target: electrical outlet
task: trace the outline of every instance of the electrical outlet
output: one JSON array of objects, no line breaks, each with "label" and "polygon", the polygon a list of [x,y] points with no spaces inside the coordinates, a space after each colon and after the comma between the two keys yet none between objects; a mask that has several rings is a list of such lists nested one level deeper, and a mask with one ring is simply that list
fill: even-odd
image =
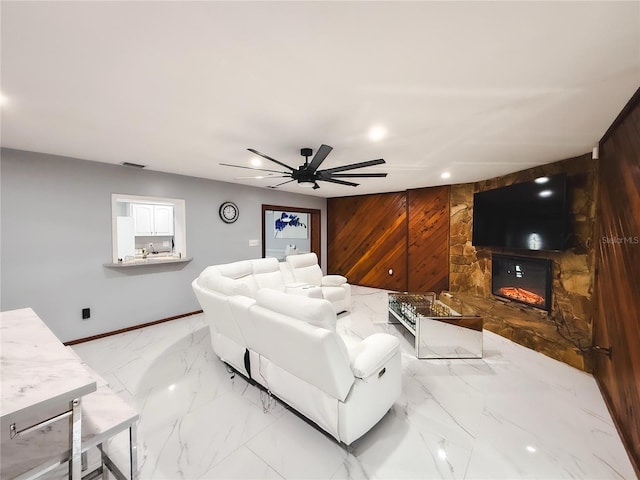
[{"label": "electrical outlet", "polygon": [[82,319],[89,319],[90,317],[90,308],[83,308],[82,311]]}]

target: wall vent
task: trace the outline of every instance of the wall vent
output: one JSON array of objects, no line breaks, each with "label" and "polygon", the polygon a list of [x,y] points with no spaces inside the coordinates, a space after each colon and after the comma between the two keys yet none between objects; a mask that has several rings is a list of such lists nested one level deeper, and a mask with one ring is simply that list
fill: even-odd
[{"label": "wall vent", "polygon": [[126,162],[122,162],[121,165],[131,167],[140,168],[144,168],[147,166],[143,165],[134,163]]}]

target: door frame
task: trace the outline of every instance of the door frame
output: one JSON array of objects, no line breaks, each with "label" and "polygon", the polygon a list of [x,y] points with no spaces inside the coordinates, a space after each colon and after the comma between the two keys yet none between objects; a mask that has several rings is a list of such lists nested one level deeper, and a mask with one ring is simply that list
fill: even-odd
[{"label": "door frame", "polygon": [[321,245],[321,210],[301,207],[295,207],[278,205],[262,204],[261,222],[262,224],[262,258],[265,257],[266,240],[265,231],[265,213],[267,210],[278,211],[283,211],[309,214],[310,222],[310,251],[316,253],[318,260],[318,264],[322,266]]}]

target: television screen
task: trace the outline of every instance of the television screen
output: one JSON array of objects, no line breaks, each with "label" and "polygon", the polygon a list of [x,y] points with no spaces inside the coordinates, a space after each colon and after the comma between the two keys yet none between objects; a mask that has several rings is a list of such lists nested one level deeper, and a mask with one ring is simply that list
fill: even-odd
[{"label": "television screen", "polygon": [[474,194],[474,204],[472,234],[472,242],[474,246],[507,248],[514,249],[560,251],[565,249],[569,231],[568,224],[567,189],[566,174],[554,175],[556,176],[541,177],[534,180]]}]

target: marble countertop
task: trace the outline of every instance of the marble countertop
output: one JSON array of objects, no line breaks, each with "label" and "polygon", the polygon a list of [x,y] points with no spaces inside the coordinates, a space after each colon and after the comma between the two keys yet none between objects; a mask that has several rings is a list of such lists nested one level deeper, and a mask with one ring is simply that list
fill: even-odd
[{"label": "marble countertop", "polygon": [[107,263],[103,265],[107,267],[123,268],[144,266],[149,265],[156,265],[180,263],[186,263],[192,261],[192,257],[156,256],[150,256],[146,258],[136,258],[133,260],[115,263]]},{"label": "marble countertop", "polygon": [[96,381],[72,352],[64,346],[32,309],[27,308],[0,313],[0,353],[1,385],[0,409],[2,422],[11,423],[34,417],[58,406],[63,406],[75,398],[81,397],[96,390]]},{"label": "marble countertop", "polygon": [[[44,471],[49,467],[54,467],[69,457],[69,422],[57,422],[45,429],[37,431],[13,441],[3,443],[0,453],[0,478],[14,478],[35,468],[39,471]],[[139,416],[137,412],[124,401],[106,385],[98,386],[97,391],[82,399],[82,450],[86,451],[90,448],[104,442],[137,422]]]}]

